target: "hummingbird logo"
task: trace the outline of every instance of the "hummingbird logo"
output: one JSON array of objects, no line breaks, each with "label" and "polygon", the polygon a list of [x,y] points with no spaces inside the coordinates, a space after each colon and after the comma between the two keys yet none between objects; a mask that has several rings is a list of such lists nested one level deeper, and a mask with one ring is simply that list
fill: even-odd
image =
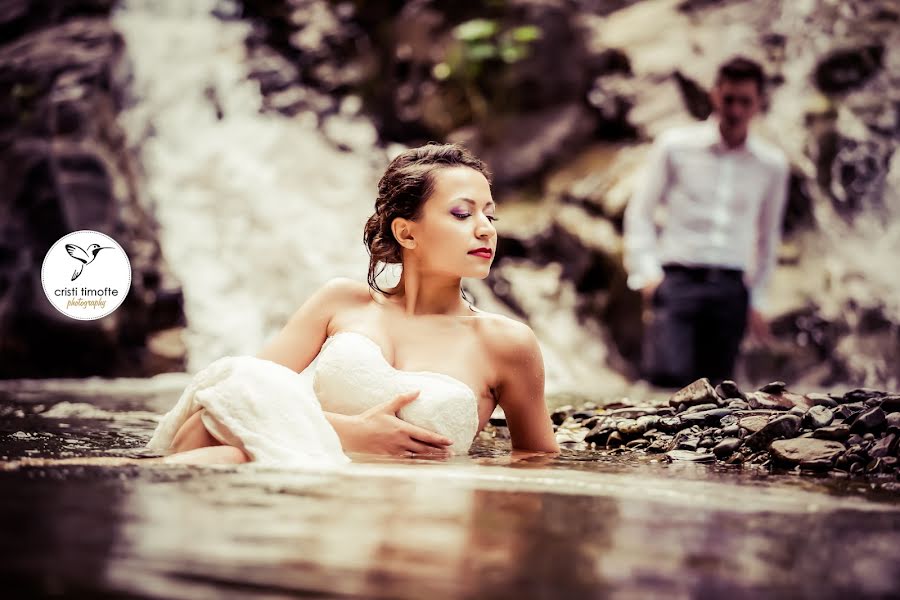
[{"label": "hummingbird logo", "polygon": [[93,262],[100,250],[105,249],[109,249],[112,247],[102,247],[98,244],[94,243],[88,246],[86,251],[77,245],[71,244],[66,244],[65,248],[69,255],[80,262],[73,273],[71,279],[72,282],[79,277],[83,271],[84,266]]}]

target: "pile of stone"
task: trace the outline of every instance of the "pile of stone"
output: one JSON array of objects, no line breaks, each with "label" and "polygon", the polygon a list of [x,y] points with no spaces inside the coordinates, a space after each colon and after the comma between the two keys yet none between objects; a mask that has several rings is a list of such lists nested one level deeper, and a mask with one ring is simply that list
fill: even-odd
[{"label": "pile of stone", "polygon": [[872,389],[856,389],[841,395],[813,393],[802,395],[790,392],[782,382],[772,382],[753,392],[743,393],[734,382],[727,381],[714,388],[705,377],[676,392],[668,401],[668,406],[622,406],[610,409],[587,404],[578,409],[571,406],[562,407],[551,413],[557,439],[563,448],[577,446],[601,449],[665,454],[669,459],[719,462],[731,465],[750,464],[830,472],[834,474],[892,474],[899,477],[898,456],[900,449],[900,396]]}]

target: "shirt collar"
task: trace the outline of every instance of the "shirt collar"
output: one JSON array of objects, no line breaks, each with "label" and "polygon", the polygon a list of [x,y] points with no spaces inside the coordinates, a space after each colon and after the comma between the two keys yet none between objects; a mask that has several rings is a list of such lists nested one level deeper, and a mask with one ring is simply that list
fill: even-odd
[{"label": "shirt collar", "polygon": [[703,122],[701,137],[702,143],[709,148],[718,152],[748,152],[757,156],[757,143],[754,135],[750,131],[743,145],[733,148],[728,146],[723,139],[719,127],[719,120],[715,114],[713,114]]}]

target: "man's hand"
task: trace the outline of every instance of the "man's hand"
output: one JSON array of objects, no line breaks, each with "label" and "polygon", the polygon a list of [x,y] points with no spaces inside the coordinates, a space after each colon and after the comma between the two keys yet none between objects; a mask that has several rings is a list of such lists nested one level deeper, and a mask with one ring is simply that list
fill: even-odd
[{"label": "man's hand", "polygon": [[752,343],[764,345],[771,344],[774,340],[769,327],[768,321],[764,315],[756,309],[752,307],[748,309],[747,324],[747,333]]},{"label": "man's hand", "polygon": [[640,291],[642,299],[642,320],[646,325],[652,320],[652,299],[657,289],[662,282],[662,278],[661,278],[648,282]]},{"label": "man's hand", "polygon": [[350,418],[350,424],[342,431],[341,441],[346,451],[373,454],[386,454],[396,456],[413,456],[422,455],[434,458],[447,458],[453,453],[448,447],[453,444],[452,440],[423,428],[415,426],[399,418],[397,414],[402,408],[415,400],[419,396],[419,391],[399,395],[392,400],[378,405],[360,414]]},{"label": "man's hand", "polygon": [[653,295],[659,286],[662,282],[662,278],[648,282],[640,291],[645,306],[650,306],[652,302]]}]

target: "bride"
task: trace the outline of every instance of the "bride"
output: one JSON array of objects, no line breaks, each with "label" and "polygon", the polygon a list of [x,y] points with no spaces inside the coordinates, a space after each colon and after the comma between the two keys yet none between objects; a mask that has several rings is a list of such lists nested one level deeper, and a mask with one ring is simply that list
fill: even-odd
[{"label": "bride", "polygon": [[[467,450],[498,404],[507,418],[513,449],[552,453],[559,452],[544,399],[544,369],[539,347],[531,328],[512,319],[474,309],[461,294],[461,277],[487,277],[496,249],[495,209],[486,165],[460,146],[432,144],[404,151],[391,162],[379,183],[375,211],[366,224],[363,238],[370,254],[368,284],[336,278],[314,293],[257,356],[221,358],[196,375],[174,408],[162,420],[148,446],[168,454],[157,461],[172,463],[236,463],[254,461],[284,464],[337,464],[349,461],[347,453],[442,457]],[[399,282],[391,289],[381,289],[375,279],[387,263],[403,265]]]}]

